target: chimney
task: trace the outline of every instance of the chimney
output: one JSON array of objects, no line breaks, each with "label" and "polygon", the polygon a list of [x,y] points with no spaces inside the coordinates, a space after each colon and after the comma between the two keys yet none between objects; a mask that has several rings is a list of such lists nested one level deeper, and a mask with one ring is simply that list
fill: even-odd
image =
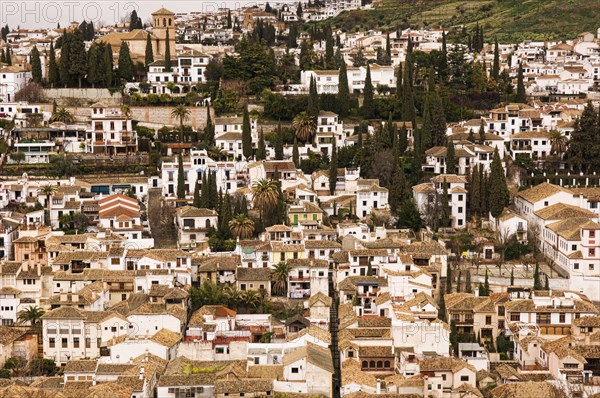
[{"label": "chimney", "polygon": [[427,397],[430,396],[428,388],[428,377],[426,374],[423,378],[423,397]]},{"label": "chimney", "polygon": [[378,395],[381,394],[381,379],[377,378],[376,390],[376,394]]},{"label": "chimney", "polygon": [[40,276],[41,276],[41,264],[39,263],[37,263],[37,275]]},{"label": "chimney", "polygon": [[144,378],[144,366],[142,366],[144,365],[140,366],[139,376],[139,380],[143,380]]}]

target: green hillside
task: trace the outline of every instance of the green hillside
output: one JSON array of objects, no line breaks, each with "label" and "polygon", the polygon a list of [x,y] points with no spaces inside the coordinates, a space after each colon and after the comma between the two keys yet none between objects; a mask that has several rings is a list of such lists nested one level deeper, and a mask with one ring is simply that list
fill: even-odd
[{"label": "green hillside", "polygon": [[493,1],[479,0],[464,0],[460,1],[444,0],[383,0],[383,5],[377,9],[345,12],[332,20],[332,25],[350,31],[379,28],[392,29],[411,27],[416,28],[425,27],[436,28],[441,26],[447,28],[465,25],[469,27],[478,22],[485,28],[486,36],[497,35],[501,42],[513,42],[525,39],[535,40],[556,39],[572,39],[582,32],[587,31],[595,33],[600,26],[600,1],[596,0],[497,0]]}]

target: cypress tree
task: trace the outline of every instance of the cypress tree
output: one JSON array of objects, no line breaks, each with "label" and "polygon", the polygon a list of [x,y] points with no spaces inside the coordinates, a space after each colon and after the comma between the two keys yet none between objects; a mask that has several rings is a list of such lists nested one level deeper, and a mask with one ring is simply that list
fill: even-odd
[{"label": "cypress tree", "polygon": [[400,105],[401,106],[402,106],[403,94],[402,96],[403,76],[403,71],[402,64],[400,63],[396,71],[396,98]]},{"label": "cypress tree", "polygon": [[242,149],[243,155],[247,160],[251,158],[253,154],[252,142],[251,129],[250,121],[247,107],[245,106],[243,115],[242,136]]},{"label": "cypress tree", "polygon": [[462,284],[462,273],[459,269],[459,272],[457,278],[456,288],[456,292],[461,292]]},{"label": "cypress tree", "polygon": [[516,102],[521,103],[526,103],[526,93],[524,84],[524,80],[522,64],[519,64],[518,74],[517,87],[516,98]]},{"label": "cypress tree", "polygon": [[449,141],[447,145],[446,156],[446,173],[449,174],[456,174],[457,162],[456,163],[455,150],[454,145],[452,141]]},{"label": "cypress tree", "polygon": [[166,33],[165,54],[165,66],[164,71],[167,72],[171,72],[172,68],[171,52],[170,45],[169,30],[168,27]]},{"label": "cypress tree", "polygon": [[104,65],[105,69],[104,74],[104,78],[103,80],[106,87],[108,88],[112,87],[113,79],[113,60],[112,49],[110,45],[106,45],[104,55]]},{"label": "cypress tree", "polygon": [[545,275],[545,281],[544,290],[548,291],[549,290],[550,290],[549,284],[549,280],[548,275]]},{"label": "cypress tree", "polygon": [[447,262],[447,267],[446,286],[446,293],[452,293],[452,284],[453,280],[452,273],[452,269],[449,262],[448,264]]},{"label": "cypress tree", "polygon": [[344,117],[347,116],[350,105],[349,94],[349,88],[347,74],[347,70],[346,66],[345,61],[342,60],[339,71],[339,81],[338,88],[337,101],[338,109],[340,117]]},{"label": "cypress tree", "polygon": [[486,270],[484,282],[484,287],[486,294],[484,295],[489,296],[491,293],[489,282],[488,271],[486,267]]},{"label": "cypress tree", "polygon": [[472,128],[470,128],[469,131],[467,140],[472,143],[475,143],[475,138],[474,133]]},{"label": "cypress tree", "polygon": [[314,77],[311,78],[309,89],[309,93],[307,109],[307,115],[314,117],[318,117],[319,111],[319,99],[317,91],[316,81]]},{"label": "cypress tree", "polygon": [[231,199],[229,193],[227,192],[224,197],[222,205],[219,210],[219,230],[223,238],[227,239],[231,239],[231,233],[229,227],[229,223],[232,219]]},{"label": "cypress tree", "polygon": [[52,114],[56,113],[57,109],[57,104],[56,99],[53,99],[52,112]]},{"label": "cypress tree", "polygon": [[185,199],[186,192],[185,187],[185,176],[184,172],[183,159],[181,154],[179,154],[178,159],[178,174],[177,195],[177,199]]},{"label": "cypress tree", "polygon": [[471,215],[480,215],[481,207],[480,205],[481,201],[481,182],[480,178],[479,165],[475,165],[472,172],[470,188],[469,192],[470,196],[469,201],[470,205]]},{"label": "cypress tree", "polygon": [[470,271],[467,270],[466,272],[465,283],[465,287],[464,291],[467,293],[472,293],[472,291],[471,276]]},{"label": "cypress tree", "polygon": [[127,81],[131,81],[133,78],[134,70],[134,66],[130,56],[129,46],[124,40],[121,45],[119,53],[118,66],[118,75],[120,79]]},{"label": "cypress tree", "polygon": [[99,77],[99,67],[101,63],[98,57],[99,49],[98,45],[92,44],[88,52],[88,68],[87,79],[88,83],[95,87],[96,83],[100,80]]},{"label": "cypress tree", "polygon": [[203,137],[203,141],[205,145],[210,146],[214,146],[215,144],[214,138],[215,132],[215,128],[211,118],[210,110],[210,106],[207,106],[207,114],[206,118],[207,120],[207,124],[204,129]]},{"label": "cypress tree", "polygon": [[438,74],[442,82],[446,82],[448,78],[448,64],[447,43],[447,39],[444,31],[442,35],[442,47],[439,65],[438,68]]},{"label": "cypress tree", "polygon": [[488,186],[489,188],[488,179],[488,174],[484,172],[484,168],[481,166],[479,170],[480,174],[480,216],[487,216],[489,211],[488,202],[489,193]]},{"label": "cypress tree", "polygon": [[7,47],[6,50],[6,63],[8,66],[12,66],[12,51],[10,47]]},{"label": "cypress tree", "polygon": [[200,182],[198,178],[195,185],[194,193],[193,204],[194,207],[198,207],[198,208],[202,207],[201,197],[200,192]]},{"label": "cypress tree", "polygon": [[6,58],[4,49],[0,48],[0,63],[6,63]]},{"label": "cypress tree", "polygon": [[277,129],[276,134],[276,138],[273,144],[274,148],[275,156],[275,160],[283,160],[283,153],[284,151],[282,134],[281,123],[279,123]]},{"label": "cypress tree", "polygon": [[332,151],[330,160],[329,175],[329,187],[330,195],[334,195],[335,193],[337,181],[337,171],[338,165],[337,152],[335,136],[332,143]]},{"label": "cypress tree", "polygon": [[499,217],[502,213],[505,207],[508,206],[510,198],[505,176],[497,149],[496,149],[492,160],[489,184],[489,210],[492,216],[495,218]]},{"label": "cypress tree", "polygon": [[267,158],[267,154],[265,142],[262,128],[261,128],[259,136],[259,140],[256,155],[256,159],[259,160],[264,160]]},{"label": "cypress tree", "polygon": [[406,127],[404,123],[403,124],[399,133],[398,148],[399,146],[399,154],[402,156],[405,152],[407,150],[408,144],[408,132]]},{"label": "cypress tree", "polygon": [[40,54],[36,46],[34,45],[31,55],[32,77],[33,81],[39,84],[41,84],[42,80],[42,69],[41,65]]},{"label": "cypress tree", "polygon": [[481,120],[479,130],[479,143],[483,145],[485,142],[485,135],[484,122],[482,118]]},{"label": "cypress tree", "polygon": [[435,89],[432,95],[432,104],[430,116],[431,118],[431,128],[432,126],[431,136],[432,144],[435,146],[445,146],[447,139],[446,134],[447,128],[445,114],[441,98]]},{"label": "cypress tree", "polygon": [[410,77],[411,73],[411,67],[409,61],[407,60],[404,66],[403,76],[402,83],[402,117],[404,121],[411,121],[413,124],[413,128],[416,128],[416,116],[414,100],[413,92],[412,81]]},{"label": "cypress tree", "polygon": [[81,87],[82,78],[87,74],[88,67],[87,60],[87,55],[84,42],[81,31],[77,29],[73,35],[69,47],[69,74],[78,81],[78,87]]},{"label": "cypress tree", "polygon": [[59,66],[59,72],[61,84],[65,87],[70,83],[69,64],[69,55],[71,36],[64,29],[62,39],[61,54]]},{"label": "cypress tree", "polygon": [[294,164],[296,168],[299,168],[300,166],[300,160],[299,156],[298,143],[296,138],[294,138],[293,150],[292,155],[292,159]]},{"label": "cypress tree", "polygon": [[491,74],[494,80],[498,81],[498,80],[500,73],[500,63],[499,46],[497,38],[495,39],[494,54],[494,55]]},{"label": "cypress tree", "polygon": [[574,130],[571,135],[568,146],[567,155],[572,166],[581,172],[587,173],[591,172],[594,168],[600,169],[600,165],[597,159],[600,152],[600,142],[598,138],[600,135],[600,128],[598,114],[595,110],[591,102],[588,102],[582,114],[576,122]]},{"label": "cypress tree", "polygon": [[407,184],[405,176],[403,169],[399,163],[397,163],[389,190],[389,198],[388,200],[391,212],[395,215],[398,215],[401,206],[404,201],[409,199],[409,195],[407,192]]},{"label": "cypress tree", "polygon": [[145,66],[147,67],[152,63],[154,62],[154,58],[152,45],[150,35],[148,32],[146,35],[145,61]]},{"label": "cypress tree", "polygon": [[218,194],[216,176],[216,172],[211,172],[209,175],[209,204],[210,208],[215,209],[216,209],[218,202]]},{"label": "cypress tree", "polygon": [[333,38],[330,34],[326,39],[325,58],[325,67],[328,69],[332,69],[334,66],[334,42]]},{"label": "cypress tree", "polygon": [[368,64],[367,66],[366,76],[365,80],[364,89],[363,93],[364,93],[362,112],[363,116],[367,119],[373,118],[375,109],[374,104],[374,91],[371,78],[370,66]]},{"label": "cypress tree", "polygon": [[514,269],[515,268],[511,269],[510,281],[510,285],[513,286],[514,286],[515,281],[514,280]]},{"label": "cypress tree", "polygon": [[389,60],[391,60],[391,47],[390,36],[389,31],[386,36],[386,54]]},{"label": "cypress tree", "polygon": [[483,50],[485,42],[484,35],[484,29],[482,25],[479,30],[479,44],[480,46],[479,51],[481,52]]},{"label": "cypress tree", "polygon": [[451,211],[449,203],[448,194],[448,185],[444,177],[443,186],[443,191],[441,199],[441,218],[440,225],[443,227],[451,227]]}]

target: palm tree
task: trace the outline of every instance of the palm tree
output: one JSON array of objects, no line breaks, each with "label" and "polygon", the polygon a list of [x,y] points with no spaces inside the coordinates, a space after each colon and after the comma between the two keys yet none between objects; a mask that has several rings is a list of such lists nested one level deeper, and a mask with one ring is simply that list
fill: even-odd
[{"label": "palm tree", "polygon": [[253,206],[261,210],[261,219],[263,212],[272,210],[277,204],[279,192],[278,194],[279,187],[277,182],[272,180],[261,179],[252,185],[253,201]]},{"label": "palm tree", "polygon": [[237,214],[229,223],[229,228],[233,235],[240,239],[247,239],[251,237],[254,231],[254,221],[250,219],[247,215],[243,214]]},{"label": "palm tree", "polygon": [[56,193],[58,189],[55,185],[47,184],[43,186],[39,189],[40,193],[46,196],[46,204],[48,211],[48,219],[50,219],[51,215],[52,198],[55,193]]},{"label": "palm tree", "polygon": [[293,119],[292,124],[293,127],[296,131],[296,136],[298,140],[304,142],[308,142],[313,136],[316,132],[317,126],[315,118],[309,115],[305,112],[301,112]]},{"label": "palm tree", "polygon": [[283,262],[279,262],[276,266],[272,273],[272,289],[273,293],[282,296],[287,296],[288,278],[289,274],[291,270],[290,266]]},{"label": "palm tree", "polygon": [[245,306],[249,309],[253,309],[257,307],[260,303],[261,301],[259,294],[256,290],[248,290],[243,292],[241,299]]},{"label": "palm tree", "polygon": [[37,306],[29,306],[28,308],[23,310],[19,312],[18,317],[18,323],[20,324],[29,323],[33,327],[37,326],[45,312],[44,310]]},{"label": "palm tree", "polygon": [[554,130],[549,133],[548,137],[551,145],[550,154],[555,155],[557,159],[560,159],[567,149],[567,138],[560,131]]},{"label": "palm tree", "polygon": [[71,123],[74,121],[74,117],[72,113],[64,108],[65,107],[62,107],[52,114],[52,116],[51,120],[54,121],[62,122],[66,124]]},{"label": "palm tree", "polygon": [[236,309],[239,305],[242,300],[242,293],[234,287],[228,286],[226,286],[223,290],[223,296],[229,308]]},{"label": "palm tree", "polygon": [[172,110],[171,115],[174,118],[178,118],[180,122],[180,142],[183,142],[183,133],[184,121],[188,120],[190,118],[191,112],[185,105],[181,104],[179,105],[178,105]]}]

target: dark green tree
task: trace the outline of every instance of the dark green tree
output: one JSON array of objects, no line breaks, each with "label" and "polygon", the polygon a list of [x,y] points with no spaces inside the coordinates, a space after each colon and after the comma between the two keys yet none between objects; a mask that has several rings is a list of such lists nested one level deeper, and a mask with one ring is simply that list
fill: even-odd
[{"label": "dark green tree", "polygon": [[484,122],[482,118],[481,120],[479,130],[478,132],[479,136],[479,143],[483,145],[485,142],[485,135]]},{"label": "dark green tree", "polygon": [[481,195],[480,197],[481,183],[480,176],[479,165],[475,165],[473,169],[469,189],[469,200],[471,215],[480,215],[481,209],[480,202],[481,204]]},{"label": "dark green tree", "polygon": [[369,119],[374,117],[375,106],[374,103],[374,89],[372,83],[371,74],[369,65],[367,65],[366,76],[364,86],[363,95],[363,99],[362,114],[364,118]]},{"label": "dark green tree", "polygon": [[472,293],[471,272],[470,274],[470,271],[468,269],[466,272],[465,282],[465,286],[464,291],[467,293]]},{"label": "dark green tree", "polygon": [[502,213],[505,207],[508,206],[510,198],[505,176],[499,155],[498,150],[496,149],[493,156],[489,181],[489,196],[488,205],[491,215],[495,218],[499,217]]},{"label": "dark green tree", "polygon": [[112,87],[113,80],[113,58],[112,49],[110,45],[106,45],[104,49],[105,49],[104,56],[104,67],[103,80],[106,87]]},{"label": "dark green tree", "polygon": [[338,109],[340,117],[345,117],[348,113],[350,105],[349,91],[349,87],[347,75],[347,70],[345,62],[342,60],[339,71],[339,81],[338,88],[337,101]]},{"label": "dark green tree", "polygon": [[177,183],[178,181],[177,188],[177,199],[185,199],[186,192],[185,185],[185,175],[182,156],[181,153],[178,157],[178,174],[177,179],[178,177]]},{"label": "dark green tree", "polygon": [[499,46],[497,38],[495,40],[494,51],[494,55],[491,74],[493,79],[497,81],[498,81],[500,74],[500,61]]},{"label": "dark green tree", "polygon": [[472,128],[470,128],[469,131],[467,140],[472,143],[475,143],[475,136]]},{"label": "dark green tree", "polygon": [[164,58],[165,66],[164,71],[167,72],[171,72],[172,68],[171,52],[170,45],[169,29],[167,28],[166,32],[166,36],[165,41],[166,39],[165,46],[165,60]]},{"label": "dark green tree", "polygon": [[330,195],[334,195],[335,193],[337,181],[337,175],[338,163],[336,143],[335,136],[332,143],[332,151],[330,160],[329,175],[329,187]]},{"label": "dark green tree", "polygon": [[118,64],[118,78],[125,81],[129,81],[133,80],[134,68],[133,62],[132,62],[129,49],[127,42],[123,41],[121,44],[119,53]]},{"label": "dark green tree", "polygon": [[145,59],[145,65],[147,68],[150,64],[154,62],[154,57],[150,34],[146,32],[146,38]]},{"label": "dark green tree", "polygon": [[402,110],[401,106],[402,106],[403,97],[402,93],[403,81],[403,70],[401,62],[396,70],[396,99],[400,105],[400,111]]},{"label": "dark green tree", "polygon": [[447,294],[452,293],[452,287],[453,281],[452,268],[449,262],[447,263],[446,276],[446,292]]},{"label": "dark green tree", "polygon": [[515,282],[514,277],[514,268],[511,269],[510,281],[510,285],[513,286],[514,286]]},{"label": "dark green tree", "polygon": [[412,198],[408,198],[410,199],[405,200],[400,209],[398,215],[397,228],[408,228],[417,233],[422,227],[422,221],[420,213],[415,202]]},{"label": "dark green tree", "polygon": [[457,293],[462,291],[462,271],[459,270],[456,283],[456,291]]},{"label": "dark green tree", "polygon": [[36,46],[34,45],[33,49],[30,56],[30,61],[32,69],[32,78],[35,83],[41,84],[42,80],[42,69],[41,65],[40,54]]},{"label": "dark green tree", "polygon": [[283,160],[283,154],[284,150],[282,132],[281,124],[279,122],[276,132],[275,138],[273,144],[275,155],[275,160]]},{"label": "dark green tree", "polygon": [[267,153],[266,146],[263,133],[262,128],[261,128],[259,136],[259,140],[256,155],[256,159],[259,160],[266,160],[267,156]]},{"label": "dark green tree", "polygon": [[600,129],[598,113],[596,112],[592,104],[589,100],[581,115],[575,124],[574,131],[572,132],[567,151],[567,156],[572,167],[577,170],[586,174],[595,171],[600,171],[600,140],[597,138],[600,137]]},{"label": "dark green tree", "polygon": [[445,30],[442,35],[442,45],[441,54],[439,59],[438,72],[439,77],[442,82],[446,82],[448,78],[448,63],[447,40]]},{"label": "dark green tree", "polygon": [[389,189],[389,197],[388,201],[392,214],[397,215],[399,212],[401,206],[405,201],[409,199],[409,195],[407,187],[407,183],[404,171],[400,164],[398,163],[394,172],[391,185]]},{"label": "dark green tree", "polygon": [[446,173],[449,174],[454,174],[456,173],[457,165],[457,160],[455,156],[455,149],[454,145],[452,141],[449,141],[447,145],[446,152]]},{"label": "dark green tree", "polygon": [[311,77],[309,88],[309,92],[307,110],[308,115],[316,118],[319,113],[319,97],[317,91],[317,87],[315,78]]},{"label": "dark green tree", "polygon": [[80,30],[76,29],[71,39],[69,47],[69,73],[73,79],[76,79],[78,83],[78,87],[81,87],[82,80],[87,73],[88,66],[87,61],[87,55],[84,40]]},{"label": "dark green tree", "polygon": [[526,94],[524,83],[523,69],[522,64],[519,64],[518,74],[517,87],[516,98],[516,102],[521,103],[527,103]]},{"label": "dark green tree", "polygon": [[401,157],[406,151],[408,146],[408,131],[405,124],[403,123],[401,129],[400,127],[398,142],[399,153]]},{"label": "dark green tree", "polygon": [[549,290],[550,290],[549,284],[549,280],[548,275],[545,275],[545,281],[544,290],[548,291]]},{"label": "dark green tree", "polygon": [[70,56],[69,55],[71,38],[71,34],[68,34],[65,29],[63,32],[61,50],[61,54],[59,66],[59,73],[61,84],[65,87],[70,84],[69,60]]},{"label": "dark green tree", "polygon": [[253,154],[252,141],[250,120],[247,107],[245,107],[243,115],[242,134],[242,149],[243,155],[246,159],[250,159]]},{"label": "dark green tree", "polygon": [[293,162],[296,168],[299,168],[300,166],[300,161],[299,154],[298,143],[296,138],[294,138],[293,148],[292,157]]},{"label": "dark green tree", "polygon": [[415,103],[413,93],[413,89],[411,77],[411,69],[410,60],[405,61],[402,83],[402,120],[407,121],[411,121],[413,124],[413,128],[416,128],[416,118]]}]

